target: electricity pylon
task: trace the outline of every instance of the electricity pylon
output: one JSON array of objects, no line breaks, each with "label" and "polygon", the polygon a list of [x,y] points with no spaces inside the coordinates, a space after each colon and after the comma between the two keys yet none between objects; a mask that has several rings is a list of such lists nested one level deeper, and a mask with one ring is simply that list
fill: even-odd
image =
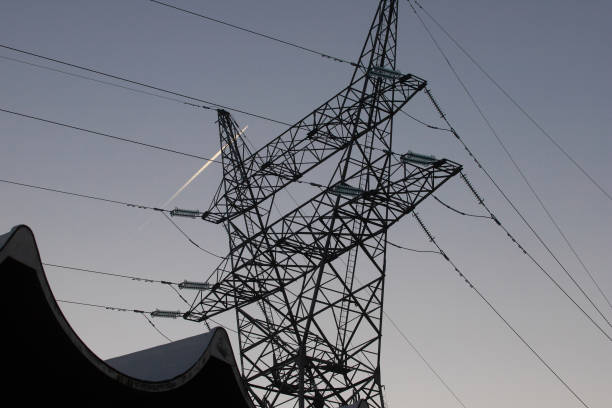
[{"label": "electricity pylon", "polygon": [[[255,152],[248,148],[237,124],[227,111],[218,110],[218,119],[223,167],[223,180],[209,209],[201,216],[204,220],[223,224],[229,237],[229,253],[208,280],[211,288],[199,292],[185,318],[199,322],[233,309],[237,316],[242,376],[259,407],[291,406],[303,407],[343,406],[361,399],[376,407],[383,407],[380,360],[387,239],[387,231],[462,168],[448,160],[412,154],[397,154],[392,151],[393,116],[413,97],[426,86],[426,81],[413,75],[400,73],[396,68],[397,0],[381,0],[349,85],[279,136]],[[330,164],[331,177],[316,195],[280,217],[273,217],[272,212],[278,192],[324,163]]]}]

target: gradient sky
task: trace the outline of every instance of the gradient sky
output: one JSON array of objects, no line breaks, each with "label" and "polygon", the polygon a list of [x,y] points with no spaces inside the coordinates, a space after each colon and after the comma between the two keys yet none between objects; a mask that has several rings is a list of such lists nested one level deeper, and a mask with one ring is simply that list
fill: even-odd
[{"label": "gradient sky", "polygon": [[[351,68],[140,0],[72,1],[15,0],[0,2],[0,43],[55,57],[293,123],[348,84]],[[612,189],[611,135],[612,5],[609,1],[422,1],[424,5],[609,193]],[[469,408],[568,408],[580,405],[438,256],[390,249],[385,309]],[[502,313],[592,408],[612,407],[612,346],[491,221],[458,216],[429,199],[418,210],[443,248]],[[160,214],[0,184],[0,232],[22,223],[33,228],[44,262],[171,280],[201,280],[217,261],[189,244]],[[97,137],[0,113],[0,178],[150,205],[161,205],[204,163],[196,160],[109,141]],[[63,75],[0,58],[0,107],[206,156],[219,150],[215,113]],[[608,297],[612,297],[612,202],[592,185],[436,30],[436,36],[512,153]],[[610,319],[612,312],[562,240],[476,112],[404,0],[400,4],[398,69],[425,77],[451,122],[563,263]],[[351,60],[356,60],[378,2],[370,0],[302,1],[172,0],[172,3]],[[402,115],[395,120],[395,151],[413,150],[459,161],[500,220],[598,322],[602,322],[452,137],[421,127]],[[459,406],[387,321],[384,324],[382,374],[389,405],[444,408]],[[57,298],[141,309],[184,309],[169,288],[48,268],[47,273]],[[108,358],[165,342],[140,315],[62,305],[62,309],[77,332],[99,356]],[[179,207],[206,209],[220,179],[220,166],[212,165],[174,201]],[[222,227],[196,221],[177,221],[202,247],[223,254],[228,248]],[[236,113],[235,117],[253,144],[260,145],[283,132],[283,127]],[[410,216],[389,234],[393,242],[418,249],[433,249]],[[444,186],[438,197],[467,212],[482,212],[458,178]],[[154,321],[173,340],[200,333],[204,327],[180,320]],[[439,125],[439,120],[423,96],[408,103],[406,111]],[[2,49],[0,56],[49,65]],[[298,186],[289,190],[303,200],[313,192]],[[233,313],[221,319],[232,327]]]}]

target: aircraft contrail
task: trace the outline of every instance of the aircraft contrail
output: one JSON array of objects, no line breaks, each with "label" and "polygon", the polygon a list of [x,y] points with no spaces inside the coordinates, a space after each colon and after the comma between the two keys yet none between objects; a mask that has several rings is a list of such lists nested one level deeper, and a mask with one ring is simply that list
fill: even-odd
[{"label": "aircraft contrail", "polygon": [[[165,207],[173,201],[182,191],[202,173],[211,163],[215,161],[218,156],[220,156],[223,151],[230,144],[226,144],[217,152],[192,176],[161,206]],[[239,136],[245,132],[248,126],[247,124],[234,138],[235,141]]]},{"label": "aircraft contrail", "polygon": [[[208,160],[207,160],[205,164],[180,187],[161,207],[166,207],[187,187],[212,163],[214,162],[229,145],[230,144],[226,144]],[[248,124],[238,133],[234,136],[234,141],[244,133],[248,128]],[[147,220],[139,229],[143,228],[148,222]]]}]

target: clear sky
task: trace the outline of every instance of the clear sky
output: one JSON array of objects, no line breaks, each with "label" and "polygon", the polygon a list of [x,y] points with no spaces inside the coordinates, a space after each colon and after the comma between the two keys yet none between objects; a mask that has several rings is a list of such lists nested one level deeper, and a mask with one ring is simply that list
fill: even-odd
[{"label": "clear sky", "polygon": [[[16,0],[0,2],[0,43],[87,66],[289,122],[298,120],[349,83],[350,67],[168,9],[143,0],[70,1]],[[612,4],[608,1],[462,1],[422,0],[426,7],[608,192],[612,192],[611,82],[612,62]],[[469,408],[568,408],[580,405],[438,256],[390,249],[385,306],[388,313]],[[502,313],[592,408],[612,407],[612,345],[490,221],[460,216],[429,200],[418,210],[443,248]],[[203,279],[217,261],[189,244],[160,214],[0,184],[0,232],[20,223],[32,227],[45,262],[174,281]],[[0,113],[0,178],[150,205],[162,205],[203,163],[197,160],[154,151]],[[213,155],[219,147],[215,113],[6,60],[7,56],[45,65],[52,65],[0,49],[0,107],[204,156]],[[433,30],[495,128],[607,296],[612,298],[612,203],[562,156],[438,31]],[[456,129],[609,320],[612,312],[547,218],[460,87],[405,1],[400,2],[398,69],[424,77]],[[356,60],[378,2],[372,0],[300,1],[174,0],[171,3],[351,60]],[[500,220],[609,334],[612,330],[595,312],[450,135],[425,129],[401,114],[395,121],[394,151],[413,150],[459,161]],[[459,406],[388,322],[384,323],[382,376],[390,406],[449,407]],[[185,309],[168,288],[47,268],[56,298],[142,309]],[[62,309],[80,336],[104,359],[165,342],[140,315],[64,305]],[[221,169],[212,164],[175,201],[176,206],[204,210],[219,183]],[[177,220],[199,245],[221,254],[228,250],[222,227],[197,221]],[[235,117],[254,145],[262,144],[285,130],[281,126],[236,113]],[[433,248],[410,216],[390,232],[391,241],[420,250]],[[444,186],[438,197],[471,214],[483,212],[458,178]],[[204,327],[180,320],[154,321],[173,340],[202,332]],[[406,111],[435,124],[441,123],[422,96],[407,105]],[[290,191],[303,199],[313,192],[297,186]],[[233,313],[220,319],[232,327]]]}]

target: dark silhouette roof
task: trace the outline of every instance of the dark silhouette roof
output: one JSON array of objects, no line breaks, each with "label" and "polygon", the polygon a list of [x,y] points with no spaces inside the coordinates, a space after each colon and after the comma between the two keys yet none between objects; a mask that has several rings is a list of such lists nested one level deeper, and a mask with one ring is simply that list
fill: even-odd
[{"label": "dark silhouette roof", "polygon": [[20,225],[0,237],[0,274],[3,289],[2,306],[5,312],[2,339],[5,356],[4,362],[3,397],[17,397],[22,402],[30,400],[59,401],[63,404],[85,406],[106,402],[142,402],[154,406],[196,401],[201,407],[254,407],[239,374],[228,336],[224,329],[217,328],[208,333],[104,361],[97,357],[81,340],[72,329],[59,308],[48,285],[34,236],[29,227]]}]

